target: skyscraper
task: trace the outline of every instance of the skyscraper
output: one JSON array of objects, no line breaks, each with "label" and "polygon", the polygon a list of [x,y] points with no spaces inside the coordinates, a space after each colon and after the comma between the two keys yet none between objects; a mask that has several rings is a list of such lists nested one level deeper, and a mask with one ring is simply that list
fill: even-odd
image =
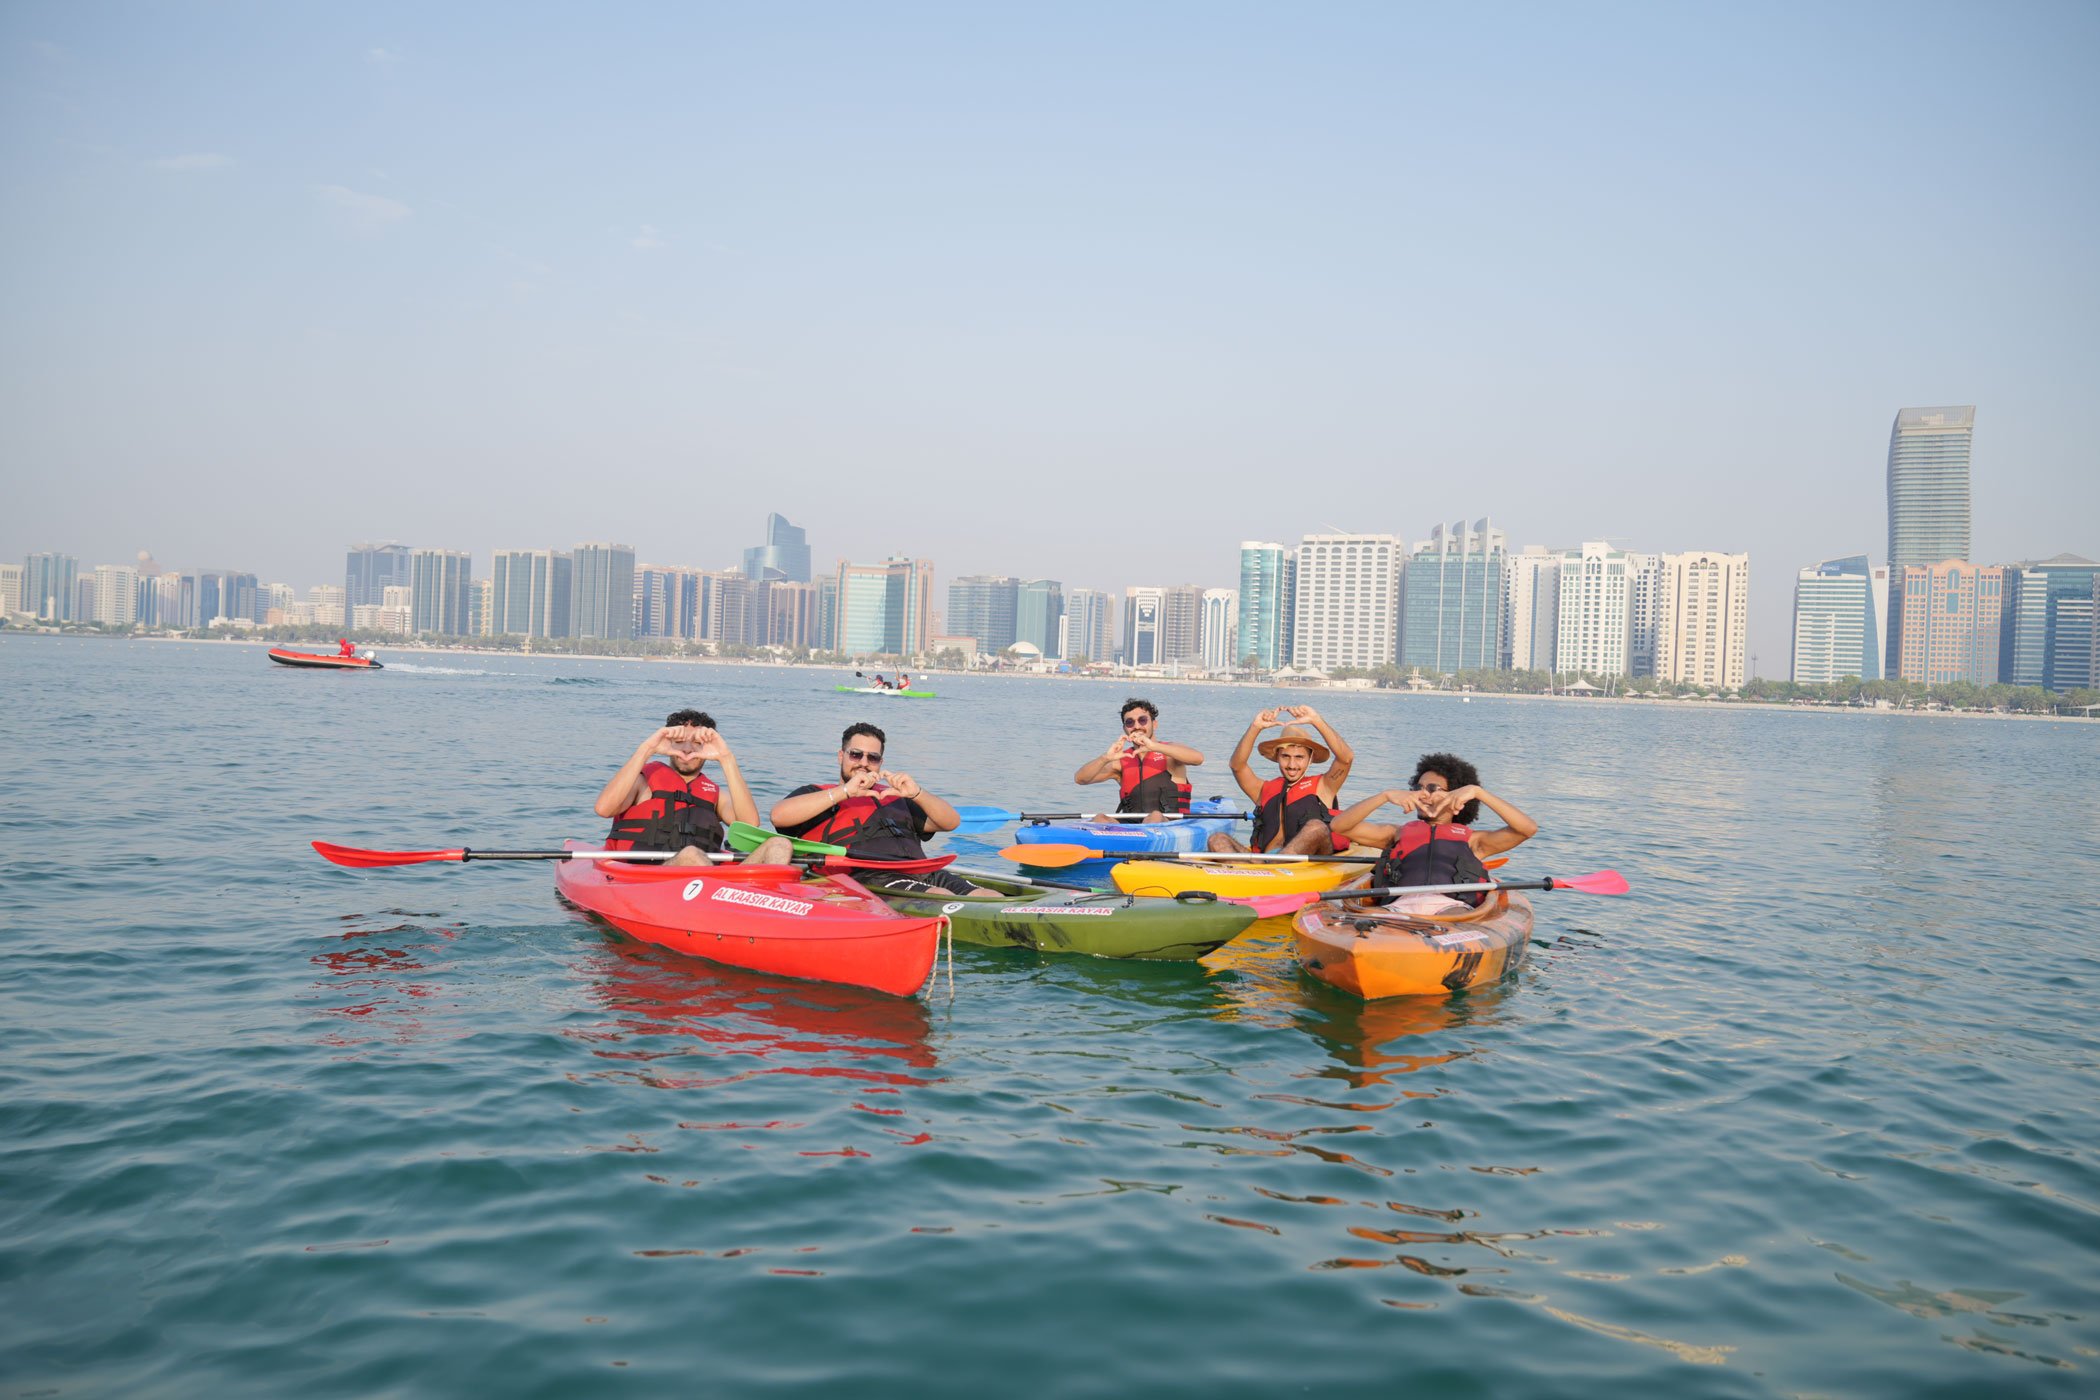
[{"label": "skyscraper", "polygon": [[23,609],[46,621],[64,621],[73,619],[77,591],[78,561],[76,557],[62,553],[31,553],[25,559]]},{"label": "skyscraper", "polygon": [[1505,557],[1504,620],[1500,663],[1504,669],[1554,671],[1561,555],[1538,545]]},{"label": "skyscraper", "polygon": [[1661,615],[1664,555],[1628,551],[1629,589],[1629,641],[1628,674],[1635,677],[1656,675],[1657,631]]},{"label": "skyscraper", "polygon": [[1016,640],[1033,644],[1045,658],[1058,658],[1062,653],[1062,623],[1064,604],[1062,585],[1057,580],[1037,579],[1022,583],[1019,588],[1016,613]]},{"label": "skyscraper", "polygon": [[568,553],[548,550],[499,550],[494,553],[491,570],[492,612],[490,623],[492,634],[552,638],[571,636],[570,612],[573,590],[572,561]]},{"label": "skyscraper", "polygon": [[1238,669],[1241,653],[1237,644],[1240,607],[1240,596],[1237,589],[1212,588],[1203,590],[1201,597],[1201,660],[1205,669],[1213,673],[1221,673]]},{"label": "skyscraper", "polygon": [[0,564],[0,617],[25,611],[24,603],[26,566]]},{"label": "skyscraper", "polygon": [[1066,592],[1061,653],[1067,661],[1108,662],[1114,660],[1113,619],[1114,596],[1104,590],[1074,587]]},{"label": "skyscraper", "polygon": [[1625,676],[1629,669],[1631,566],[1627,555],[1602,541],[1586,541],[1578,548],[1560,552],[1554,666],[1557,671],[1579,671],[1601,676]]},{"label": "skyscraper", "polygon": [[1305,536],[1297,549],[1292,632],[1292,664],[1327,671],[1339,666],[1370,668],[1392,664],[1397,658],[1402,590],[1403,541],[1391,534],[1326,534]]},{"label": "skyscraper", "polygon": [[1294,554],[1278,543],[1243,541],[1240,547],[1239,612],[1236,637],[1242,656],[1234,658],[1234,666],[1249,655],[1256,670],[1272,671],[1287,663],[1290,657],[1291,579]]},{"label": "skyscraper", "polygon": [[1663,555],[1657,610],[1654,674],[1660,680],[1719,689],[1740,689],[1747,676],[1748,555],[1702,551]]},{"label": "skyscraper", "polygon": [[1892,426],[1887,469],[1889,533],[1889,565],[1892,571],[1911,565],[1931,565],[1947,559],[1968,560],[1971,546],[1970,456],[1975,411],[1973,406],[1902,408]]},{"label": "skyscraper", "polygon": [[2005,568],[2000,644],[2000,676],[2008,684],[2045,687],[2058,691],[2085,687],[2089,668],[2089,630],[2085,611],[2100,573],[2100,563],[2067,552],[2042,561],[2028,561]]},{"label": "skyscraper", "polygon": [[407,586],[410,582],[409,548],[395,543],[365,543],[351,546],[346,555],[345,606],[351,609],[361,605],[381,605],[384,591],[387,586]]},{"label": "skyscraper", "polygon": [[746,577],[755,580],[781,580],[804,583],[811,582],[811,557],[804,529],[793,525],[782,515],[773,512],[766,519],[766,542],[762,545],[745,549],[743,557],[743,571]]},{"label": "skyscraper", "polygon": [[631,546],[612,543],[585,543],[573,550],[572,575],[571,635],[581,638],[631,640],[634,634],[633,608],[635,553]]},{"label": "skyscraper", "polygon": [[1892,597],[1892,615],[1901,615],[1896,638],[1898,648],[1896,678],[1929,685],[1960,681],[1989,686],[1998,680],[1999,637],[2003,608],[2003,570],[1954,559],[1930,565],[1891,569],[1892,593],[1900,593],[1900,601]]},{"label": "skyscraper", "polygon": [[1122,664],[1133,667],[1161,666],[1165,660],[1162,644],[1161,619],[1166,589],[1160,586],[1129,586],[1124,592],[1121,655]]},{"label": "skyscraper", "polygon": [[[408,585],[410,598],[408,629],[411,634],[469,635],[471,600],[471,558],[466,552],[437,549],[418,549],[410,552]],[[376,601],[385,602],[384,590]]]},{"label": "skyscraper", "polygon": [[1495,668],[1499,663],[1503,617],[1504,560],[1507,552],[1506,534],[1484,517],[1468,528],[1463,521],[1434,526],[1430,539],[1417,546],[1406,565],[1404,624],[1400,665],[1448,675],[1462,670]]},{"label": "skyscraper", "polygon": [[1161,654],[1164,661],[1177,665],[1200,666],[1202,655],[1202,616],[1204,591],[1199,585],[1173,585],[1163,590],[1161,617]]},{"label": "skyscraper", "polygon": [[924,650],[931,633],[931,594],[934,582],[932,561],[898,556],[877,565],[855,565],[841,560],[837,576],[837,649],[857,656],[888,654],[911,658]]},{"label": "skyscraper", "polygon": [[1889,570],[1871,565],[1866,554],[1826,561],[1800,570],[1796,582],[1790,679],[1799,684],[1829,684],[1854,676],[1862,681],[1881,679],[1885,653],[1881,634],[1888,612]]},{"label": "skyscraper", "polygon": [[101,565],[93,570],[94,602],[92,621],[102,625],[121,626],[133,624],[137,619],[138,578],[136,570],[132,565]]},{"label": "skyscraper", "polygon": [[972,637],[982,652],[996,654],[1012,646],[1017,636],[1017,617],[1020,586],[1017,579],[1003,575],[973,575],[956,578],[948,585],[946,635]]}]

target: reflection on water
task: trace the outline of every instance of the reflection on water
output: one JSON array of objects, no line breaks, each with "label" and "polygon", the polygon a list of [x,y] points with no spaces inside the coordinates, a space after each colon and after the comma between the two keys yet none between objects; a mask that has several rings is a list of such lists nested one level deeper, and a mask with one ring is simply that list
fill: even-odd
[{"label": "reflection on water", "polygon": [[[338,1023],[318,1038],[322,1046],[349,1051],[377,1044],[406,1045],[431,1035],[431,1022],[454,1008],[442,999],[446,988],[434,975],[445,970],[452,942],[462,930],[458,924],[433,927],[418,921],[440,916],[389,908],[372,914],[341,915],[344,930],[332,946],[309,960],[326,975],[312,985],[328,1002],[318,1013]],[[456,1027],[446,1033],[455,1037],[468,1033]]]},{"label": "reflection on water", "polygon": [[924,1003],[855,988],[781,978],[711,964],[619,938],[585,952],[573,967],[609,1018],[595,1027],[564,1032],[591,1044],[593,1056],[635,1066],[603,1074],[658,1088],[704,1088],[770,1074],[845,1078],[890,1085],[930,1083],[920,1072],[935,1069],[935,1055],[927,1043],[931,1020]]}]

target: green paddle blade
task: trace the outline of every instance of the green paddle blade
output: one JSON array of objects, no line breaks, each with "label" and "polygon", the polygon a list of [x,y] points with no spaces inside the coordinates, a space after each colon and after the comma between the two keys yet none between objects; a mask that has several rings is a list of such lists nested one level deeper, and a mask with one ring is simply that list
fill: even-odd
[{"label": "green paddle blade", "polygon": [[[736,851],[747,854],[754,850],[764,841],[782,834],[742,822],[732,822],[728,828],[728,842]],[[791,838],[794,852],[798,855],[842,855],[847,852],[844,846]]]}]

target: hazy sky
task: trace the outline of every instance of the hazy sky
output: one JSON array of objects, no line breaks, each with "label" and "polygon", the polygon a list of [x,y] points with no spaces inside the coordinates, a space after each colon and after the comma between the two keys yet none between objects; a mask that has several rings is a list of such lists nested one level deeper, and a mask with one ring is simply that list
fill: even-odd
[{"label": "hazy sky", "polygon": [[1975,554],[1988,563],[2071,550],[2100,558],[2100,196],[2100,5],[1828,5],[374,5],[10,3],[0,9],[0,560],[60,548],[90,567],[149,548],[165,566],[246,568],[300,586],[340,580],[343,547],[365,537],[488,552],[616,538],[655,562],[728,565],[775,508],[808,527],[816,560],[930,555],[940,578],[1001,571],[1083,584],[1236,583],[1237,542],[1335,528],[1424,537],[1436,521],[1490,514],[1518,546],[1610,538],[1630,548],[1749,550],[1759,670],[1785,675],[1793,572],[1823,556],[1887,550],[1883,464],[1899,406],[1975,403]]}]

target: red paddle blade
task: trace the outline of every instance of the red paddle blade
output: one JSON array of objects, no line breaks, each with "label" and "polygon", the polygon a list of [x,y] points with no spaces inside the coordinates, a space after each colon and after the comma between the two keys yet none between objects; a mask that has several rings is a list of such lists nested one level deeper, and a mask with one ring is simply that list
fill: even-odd
[{"label": "red paddle blade", "polygon": [[465,855],[465,849],[426,851],[382,851],[350,847],[314,840],[311,845],[324,859],[341,866],[360,868],[461,861]]},{"label": "red paddle blade", "polygon": [[1556,889],[1571,889],[1580,892],[1602,895],[1618,895],[1627,893],[1630,888],[1628,881],[1616,870],[1602,870],[1583,876],[1568,878],[1554,877],[1552,886]]},{"label": "red paddle blade", "polygon": [[826,873],[884,872],[904,874],[929,873],[944,869],[957,858],[953,855],[908,860],[856,859],[849,856],[828,856],[815,863],[816,868]]}]

